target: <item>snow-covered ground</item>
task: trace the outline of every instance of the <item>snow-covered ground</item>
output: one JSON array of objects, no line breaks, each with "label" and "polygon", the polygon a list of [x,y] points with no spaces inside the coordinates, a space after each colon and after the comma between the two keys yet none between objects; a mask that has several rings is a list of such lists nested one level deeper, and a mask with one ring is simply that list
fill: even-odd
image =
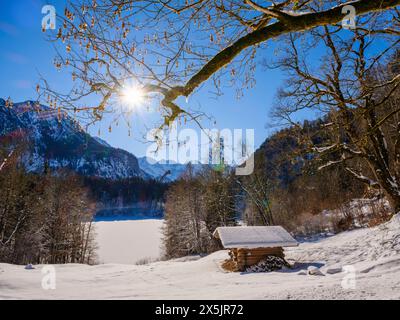
[{"label": "snow-covered ground", "polygon": [[[400,299],[400,217],[396,216],[390,222],[374,228],[354,230],[311,243],[301,243],[299,247],[287,249],[287,257],[292,262],[296,261],[296,268],[270,273],[227,273],[221,270],[220,264],[227,256],[227,251],[220,251],[203,258],[192,257],[170,261],[157,262],[147,265],[106,264],[94,266],[78,265],[56,265],[56,290],[44,290],[41,286],[42,277],[41,266],[35,266],[35,270],[25,270],[23,266],[0,264],[0,298],[7,299],[13,298],[22,299],[49,299],[53,298],[72,299],[205,299],[390,299]],[[319,267],[324,276],[308,275],[304,271],[311,266]],[[351,265],[345,269],[349,271],[354,270],[355,274],[347,272],[327,273],[328,269],[339,271],[344,267]]]},{"label": "snow-covered ground", "polygon": [[156,260],[160,258],[162,254],[161,242],[163,220],[151,219],[145,220],[119,221],[113,221],[95,222],[96,240],[98,248],[97,253],[99,263],[110,263],[133,264],[141,260]]}]

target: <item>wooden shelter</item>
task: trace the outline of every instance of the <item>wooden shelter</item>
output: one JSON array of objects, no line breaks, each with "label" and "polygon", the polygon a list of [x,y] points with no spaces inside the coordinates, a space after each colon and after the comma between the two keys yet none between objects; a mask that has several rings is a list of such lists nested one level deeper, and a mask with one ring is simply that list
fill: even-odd
[{"label": "wooden shelter", "polygon": [[239,226],[237,227],[218,227],[213,234],[216,238],[220,240],[224,248],[229,249],[229,253],[231,261],[226,262],[231,264],[231,269],[234,269],[238,271],[243,271],[245,268],[256,264],[268,256],[276,256],[284,259],[284,254],[283,247],[288,247],[297,246],[298,242],[283,228],[280,226]]}]

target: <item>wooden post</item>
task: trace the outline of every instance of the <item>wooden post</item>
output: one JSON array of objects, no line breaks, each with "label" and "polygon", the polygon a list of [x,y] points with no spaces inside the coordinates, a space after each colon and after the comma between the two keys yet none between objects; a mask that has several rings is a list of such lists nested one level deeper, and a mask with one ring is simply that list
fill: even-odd
[{"label": "wooden post", "polygon": [[240,271],[244,271],[244,270],[247,265],[247,258],[248,250],[244,248],[239,248],[237,251],[237,262],[238,268]]}]

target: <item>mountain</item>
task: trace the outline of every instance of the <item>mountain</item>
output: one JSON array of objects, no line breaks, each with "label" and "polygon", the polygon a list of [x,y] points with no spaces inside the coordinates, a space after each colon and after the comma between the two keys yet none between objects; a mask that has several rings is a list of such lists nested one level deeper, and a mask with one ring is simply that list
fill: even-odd
[{"label": "mountain", "polygon": [[[138,160],[140,168],[146,172],[150,176],[154,179],[159,180],[166,182],[170,182],[179,179],[185,171],[187,167],[187,164],[183,164],[171,162],[165,163],[157,162],[153,159],[145,157],[139,157]],[[199,171],[203,166],[200,164],[193,164],[193,168],[195,172]]]},{"label": "mountain", "polygon": [[150,178],[150,176],[140,168],[137,158],[127,151],[112,147],[101,139],[92,137],[81,128],[72,118],[65,114],[59,114],[57,110],[43,105],[39,105],[32,101],[16,103],[11,107],[6,106],[6,102],[0,98],[0,138],[23,138],[29,142],[28,152],[24,155],[24,165],[29,172],[43,172],[46,164],[52,169],[67,168],[83,176],[96,177],[111,179],[124,179],[133,177]]},{"label": "mountain", "polygon": [[307,137],[311,137],[312,143],[318,147],[328,142],[328,137],[321,133],[321,126],[327,123],[327,119],[316,119],[312,121],[305,120],[302,125],[302,129],[292,126],[281,129],[265,139],[265,140],[255,152],[255,163],[264,166],[264,170],[268,173],[268,179],[282,187],[286,188],[297,179],[302,176],[303,171],[311,166],[315,167],[317,163],[312,161],[315,157],[314,153],[310,153],[309,147],[307,143]]}]

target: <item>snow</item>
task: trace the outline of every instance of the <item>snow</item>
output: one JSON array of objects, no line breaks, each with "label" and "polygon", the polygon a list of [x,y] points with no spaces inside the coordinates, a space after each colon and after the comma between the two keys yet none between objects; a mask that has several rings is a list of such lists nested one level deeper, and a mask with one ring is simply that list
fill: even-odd
[{"label": "snow", "polygon": [[309,275],[322,276],[324,276],[324,273],[320,270],[321,269],[315,266],[309,266],[307,269]]},{"label": "snow", "polygon": [[[377,227],[346,232],[311,243],[301,243],[298,247],[286,248],[286,256],[290,263],[295,263],[294,268],[268,273],[229,273],[222,270],[220,263],[228,257],[227,250],[219,251],[202,258],[196,257],[166,261],[155,262],[147,265],[106,264],[92,266],[73,264],[55,266],[56,274],[56,290],[44,290],[41,286],[42,277],[41,266],[37,266],[32,270],[25,270],[23,266],[0,264],[0,299],[55,299],[218,299],[396,299],[400,299],[400,216],[395,216],[391,221]],[[316,276],[304,274],[310,266],[316,267],[326,276]],[[330,274],[326,271],[335,268],[340,268],[341,272]],[[349,271],[355,270],[354,277]]]},{"label": "snow", "polygon": [[96,136],[92,137],[100,144],[103,146],[107,147],[111,147],[111,145],[109,144],[104,140],[99,137],[94,137]]},{"label": "snow", "polygon": [[160,258],[162,254],[161,247],[162,243],[161,238],[161,229],[163,224],[163,220],[150,219],[146,220],[124,221],[109,221],[95,222],[96,240],[98,248],[97,253],[99,263],[110,263],[133,264],[144,259],[153,261]]},{"label": "snow", "polygon": [[[147,173],[151,177],[154,179],[159,179],[164,176],[164,181],[174,181],[181,177],[187,168],[187,164],[178,163],[171,161],[165,163],[161,162],[157,162],[157,161],[151,158],[145,157],[138,158],[139,168]],[[202,165],[198,163],[192,164],[195,173],[196,172],[201,171]]]},{"label": "snow", "polygon": [[272,247],[281,247],[298,246],[297,242],[285,229],[280,226],[246,226],[242,227],[220,227],[215,230],[214,235],[220,239],[225,249],[226,248],[249,248]]},{"label": "snow", "polygon": [[[332,230],[332,222],[338,219],[346,217],[346,214],[351,214],[352,219],[355,227],[366,227],[373,217],[377,215],[385,216],[386,215],[390,215],[391,210],[390,205],[387,199],[379,196],[371,199],[366,198],[362,198],[354,199],[345,205],[338,209],[330,210],[326,210],[322,211],[321,220],[321,224],[326,226],[326,230]],[[329,233],[324,236],[331,236]]]}]

